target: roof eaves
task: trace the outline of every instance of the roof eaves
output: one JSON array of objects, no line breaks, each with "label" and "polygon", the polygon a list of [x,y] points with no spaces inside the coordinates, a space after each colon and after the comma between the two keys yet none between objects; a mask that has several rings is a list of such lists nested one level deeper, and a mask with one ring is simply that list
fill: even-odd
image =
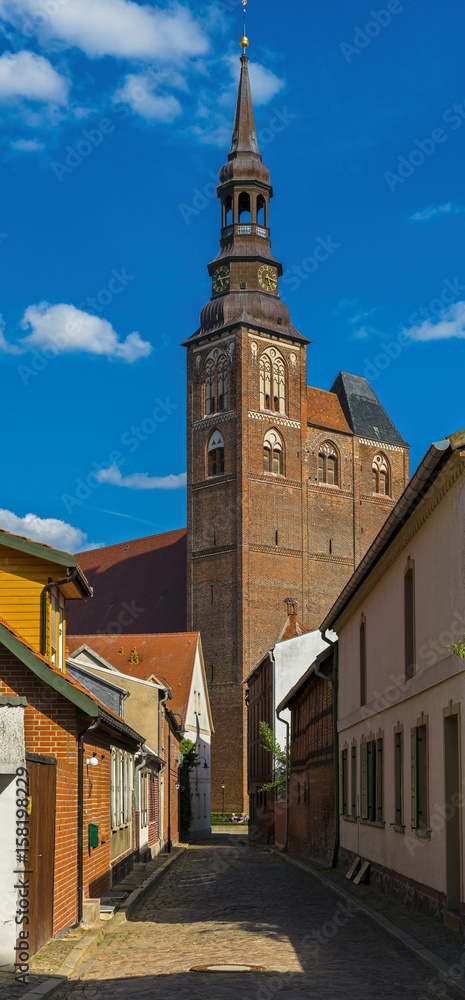
[{"label": "roof eaves", "polygon": [[94,718],[98,717],[98,704],[91,695],[87,695],[80,691],[67,681],[65,676],[55,672],[46,662],[25,645],[0,622],[0,642],[15,656],[37,676],[69,701],[76,705],[83,713]]},{"label": "roof eaves", "polygon": [[340,615],[391,542],[418,505],[427,491],[434,482],[441,468],[451,454],[451,444],[449,438],[432,444],[397,503],[390,513],[379,533],[319,628],[323,632],[332,628]]},{"label": "roof eaves", "polygon": [[43,543],[36,542],[24,537],[15,535],[9,532],[0,529],[0,544],[17,550],[55,564],[65,566],[72,571],[76,566],[76,556],[53,548]]}]

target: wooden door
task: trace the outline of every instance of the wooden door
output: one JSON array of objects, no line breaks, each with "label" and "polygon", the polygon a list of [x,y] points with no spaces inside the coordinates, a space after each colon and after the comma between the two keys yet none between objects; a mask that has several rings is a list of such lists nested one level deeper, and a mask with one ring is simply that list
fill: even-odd
[{"label": "wooden door", "polygon": [[53,934],[54,861],[55,839],[56,785],[56,759],[28,755],[27,764],[29,775],[29,794],[31,798],[29,869],[33,871],[30,877],[30,907],[29,911],[30,955],[34,955]]}]

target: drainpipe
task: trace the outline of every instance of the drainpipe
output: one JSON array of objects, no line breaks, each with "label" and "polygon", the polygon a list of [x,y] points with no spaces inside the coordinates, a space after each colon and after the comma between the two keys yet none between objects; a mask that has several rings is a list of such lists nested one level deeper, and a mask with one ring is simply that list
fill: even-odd
[{"label": "drainpipe", "polygon": [[88,733],[96,730],[100,725],[101,719],[95,720],[79,734],[78,739],[78,819],[77,838],[78,842],[77,847],[77,876],[78,908],[78,924],[82,923],[83,915],[83,819],[84,807],[83,798],[84,764],[83,758],[84,750],[84,738]]},{"label": "drainpipe", "polygon": [[148,751],[145,745],[141,745],[139,751],[142,757],[141,763],[136,766],[134,774],[135,782],[135,809],[138,814],[139,812],[139,860],[140,858],[140,834],[141,828],[140,805],[140,785],[139,776],[146,763],[148,755]]},{"label": "drainpipe", "polygon": [[51,582],[44,587],[41,594],[42,608],[42,653],[47,659],[47,593],[54,588],[57,588],[74,582],[78,574],[78,568],[76,566],[68,578],[53,582]]},{"label": "drainpipe", "polygon": [[332,647],[333,651],[333,677],[330,678],[320,671],[320,663],[317,657],[315,672],[316,676],[330,684],[332,688],[333,700],[333,745],[334,767],[334,790],[335,800],[334,805],[335,831],[332,860],[331,864],[333,868],[337,868],[338,855],[340,843],[340,823],[339,800],[339,770],[338,747],[338,655],[339,649],[337,641],[330,640],[326,635],[324,629],[321,633],[323,641]]},{"label": "drainpipe", "polygon": [[[276,680],[275,674],[276,672],[276,664],[274,651],[275,647],[270,650],[270,656],[272,663],[272,727],[273,735],[276,739],[275,710],[275,702]],[[272,780],[275,781],[276,777],[275,757],[273,757],[273,765]],[[274,809],[275,819],[273,833],[273,839],[275,839],[276,823],[276,812]],[[276,800],[276,790],[275,792],[275,802]]]},{"label": "drainpipe", "polygon": [[277,718],[285,725],[287,730],[286,741],[286,813],[285,836],[284,852],[288,850],[289,813],[289,728],[290,730],[289,723],[286,719],[282,718],[278,711],[276,713]]},{"label": "drainpipe", "polygon": [[167,765],[168,769],[167,773],[168,781],[168,826],[167,853],[171,853],[172,848],[171,837],[171,773],[170,775],[171,767],[171,728],[169,718],[168,720],[168,758]]},{"label": "drainpipe", "polygon": [[[160,851],[161,853],[164,847],[163,830],[163,815],[162,776],[166,768],[166,763],[161,766],[158,777],[159,785],[159,829]],[[169,697],[169,689],[164,689],[164,697],[159,699],[159,747],[158,751],[160,759],[162,754],[162,709]]]}]

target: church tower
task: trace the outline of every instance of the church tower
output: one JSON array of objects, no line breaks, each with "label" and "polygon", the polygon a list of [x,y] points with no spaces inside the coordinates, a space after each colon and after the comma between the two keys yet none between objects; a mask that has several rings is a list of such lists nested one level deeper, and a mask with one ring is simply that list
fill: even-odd
[{"label": "church tower", "polygon": [[[212,283],[212,297],[201,313],[200,328],[187,341],[188,504],[187,521],[188,589],[187,629],[201,633],[215,732],[212,748],[212,809],[221,811],[224,791],[225,809],[247,810],[247,735],[243,680],[277,640],[284,614],[284,601],[289,594],[298,602],[300,619],[306,627],[317,628],[405,486],[408,470],[407,447],[364,378],[340,374],[331,392],[307,389],[307,339],[292,326],[288,308],[280,299],[279,283],[283,268],[272,252],[270,234],[271,179],[258,148],[248,69],[247,38],[243,38],[239,89],[230,153],[220,172],[221,233],[219,254],[208,267]],[[384,493],[374,493],[372,465],[379,454],[380,470],[390,447]],[[369,503],[365,520],[365,493]],[[361,427],[353,426],[354,413]]]}]

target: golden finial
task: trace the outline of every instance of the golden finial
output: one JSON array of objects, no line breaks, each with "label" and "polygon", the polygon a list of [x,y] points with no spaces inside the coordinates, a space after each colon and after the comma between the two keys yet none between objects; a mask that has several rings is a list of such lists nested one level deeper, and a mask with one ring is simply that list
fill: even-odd
[{"label": "golden finial", "polygon": [[242,0],[244,20],[244,33],[242,39],[240,40],[240,44],[243,50],[244,54],[246,49],[249,45],[249,40],[246,36],[246,9],[248,0]]}]

